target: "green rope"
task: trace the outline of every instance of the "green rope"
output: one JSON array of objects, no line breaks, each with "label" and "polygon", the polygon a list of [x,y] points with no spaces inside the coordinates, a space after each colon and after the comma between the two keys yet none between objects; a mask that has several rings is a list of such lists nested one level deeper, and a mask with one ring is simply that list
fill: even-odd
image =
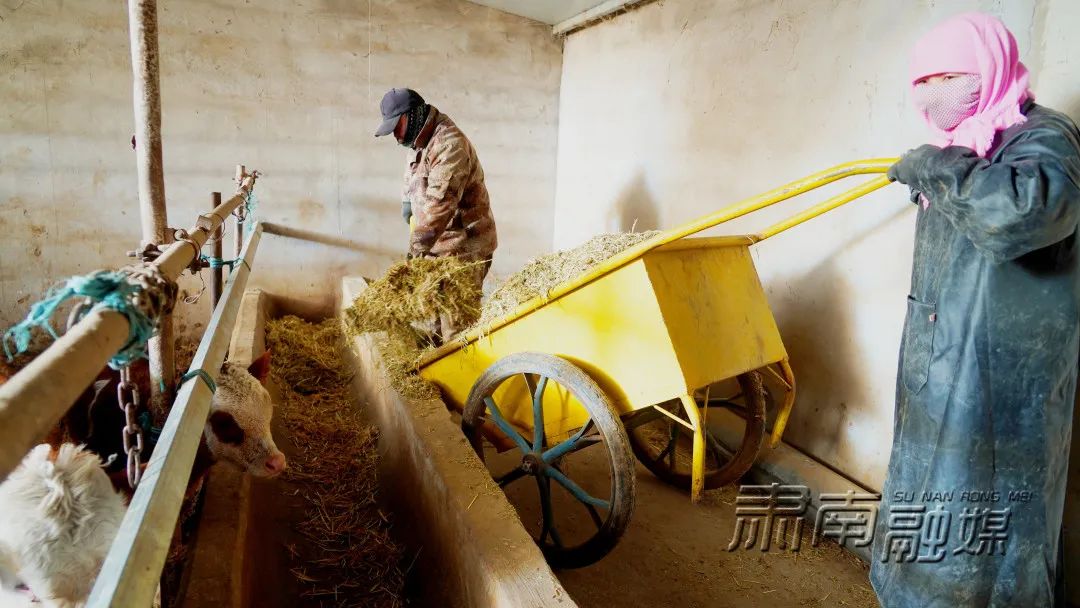
[{"label": "green rope", "polygon": [[210,268],[213,269],[227,267],[230,273],[233,271],[235,265],[242,264],[251,272],[251,268],[248,264],[246,260],[242,258],[238,258],[230,260],[226,260],[218,257],[201,254],[200,259],[208,263]]},{"label": "green rope", "polygon": [[255,216],[258,205],[258,200],[254,193],[254,188],[252,188],[245,197],[246,216],[244,230],[245,236],[250,235],[253,230],[255,222]]},{"label": "green rope", "polygon": [[[156,320],[132,305],[132,299],[142,288],[128,280],[128,276],[118,271],[98,271],[88,275],[69,278],[64,284],[52,287],[44,299],[32,305],[26,318],[5,332],[2,341],[5,354],[9,362],[13,360],[15,355],[25,353],[30,345],[33,327],[43,328],[54,339],[60,339],[50,321],[60,305],[72,298],[89,298],[97,303],[92,308],[83,311],[82,317],[91,310],[111,309],[125,316],[129,323],[129,335],[126,343],[109,362],[110,368],[119,369],[141,358],[146,358],[146,343],[156,330]],[[14,354],[8,342],[14,343]]]},{"label": "green rope", "polygon": [[139,425],[142,429],[145,437],[148,439],[149,451],[152,451],[162,432],[162,427],[156,427],[152,425],[152,418],[149,411],[143,411],[138,418]]},{"label": "green rope", "polygon": [[201,260],[209,264],[209,268],[214,269],[225,267],[228,267],[230,272],[233,270],[233,267],[237,260],[226,260],[219,257],[202,254],[200,257]]},{"label": "green rope", "polygon": [[200,368],[196,368],[188,371],[181,377],[177,384],[177,389],[187,381],[193,378],[197,377],[205,383],[212,393],[216,393],[216,384],[212,377],[204,370]]}]

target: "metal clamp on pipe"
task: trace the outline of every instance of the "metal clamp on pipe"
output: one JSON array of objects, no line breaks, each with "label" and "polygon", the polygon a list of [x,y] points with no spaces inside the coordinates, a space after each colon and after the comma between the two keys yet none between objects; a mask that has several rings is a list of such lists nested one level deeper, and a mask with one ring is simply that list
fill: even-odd
[{"label": "metal clamp on pipe", "polygon": [[[125,346],[129,339],[130,325],[125,315],[107,308],[98,308],[91,311],[29,364],[0,387],[0,480],[16,467],[38,438],[45,436],[112,357]],[[209,232],[195,227],[184,240],[171,243],[151,262],[162,276],[173,282],[198,257],[210,234],[222,225],[222,219],[244,204],[254,185],[257,173],[238,172],[243,176],[237,193],[214,210]]]}]

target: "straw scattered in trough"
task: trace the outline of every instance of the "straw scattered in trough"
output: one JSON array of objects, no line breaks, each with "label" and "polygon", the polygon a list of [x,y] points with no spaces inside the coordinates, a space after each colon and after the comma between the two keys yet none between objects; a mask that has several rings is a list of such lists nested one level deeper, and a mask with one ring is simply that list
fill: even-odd
[{"label": "straw scattered in trough", "polygon": [[286,481],[299,485],[306,504],[305,518],[296,529],[315,549],[307,552],[291,547],[294,565],[292,571],[305,590],[300,606],[353,606],[379,608],[396,608],[402,605],[403,573],[400,566],[402,550],[389,535],[390,520],[376,505],[377,429],[365,423],[349,400],[349,376],[340,357],[341,333],[334,318],[315,325],[292,316],[267,321],[267,342],[272,351],[272,373],[283,394],[281,413],[296,449],[285,475]]},{"label": "straw scattered in trough", "polygon": [[611,257],[660,233],[659,231],[599,234],[578,247],[541,256],[528,262],[524,268],[510,277],[497,288],[483,305],[477,326],[481,326],[512,312],[521,304],[537,296],[548,293],[551,289],[584,273]]},{"label": "straw scattered in trough", "polygon": [[[307,395],[345,387],[351,376],[342,362],[341,353],[342,336],[337,323],[330,319],[318,324],[308,323],[294,315],[268,321],[269,340],[273,345],[273,369],[292,391]],[[286,352],[279,352],[278,347],[284,348]]]}]

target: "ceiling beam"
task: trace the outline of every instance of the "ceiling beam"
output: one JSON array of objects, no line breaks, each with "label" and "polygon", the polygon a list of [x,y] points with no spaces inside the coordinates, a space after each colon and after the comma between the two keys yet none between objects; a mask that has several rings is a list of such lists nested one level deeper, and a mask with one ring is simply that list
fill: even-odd
[{"label": "ceiling beam", "polygon": [[556,36],[563,36],[592,24],[604,18],[651,0],[606,0],[605,2],[554,25],[552,33]]}]

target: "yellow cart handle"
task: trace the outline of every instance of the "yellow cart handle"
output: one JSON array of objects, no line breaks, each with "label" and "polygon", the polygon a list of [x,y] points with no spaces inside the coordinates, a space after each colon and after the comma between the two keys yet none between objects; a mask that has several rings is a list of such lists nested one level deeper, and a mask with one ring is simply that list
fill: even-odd
[{"label": "yellow cart handle", "polygon": [[[835,166],[726,207],[649,240],[650,249],[700,232],[850,176],[869,174],[884,174],[899,158],[875,158],[850,162]],[[751,243],[763,240],[885,186],[890,183],[886,177],[881,176],[835,196],[815,206],[776,224],[755,235],[750,235]]]},{"label": "yellow cart handle", "polygon": [[[850,176],[885,173],[899,158],[872,158],[840,164],[731,205],[624,250],[583,274],[557,286],[547,293],[527,301],[511,313],[464,334],[423,356],[417,367],[423,367],[530,313],[551,301],[579,288],[633,261],[651,250],[775,204]],[[756,243],[883,187],[891,183],[884,175],[875,178],[769,227],[759,233],[738,238],[749,244]]]}]

